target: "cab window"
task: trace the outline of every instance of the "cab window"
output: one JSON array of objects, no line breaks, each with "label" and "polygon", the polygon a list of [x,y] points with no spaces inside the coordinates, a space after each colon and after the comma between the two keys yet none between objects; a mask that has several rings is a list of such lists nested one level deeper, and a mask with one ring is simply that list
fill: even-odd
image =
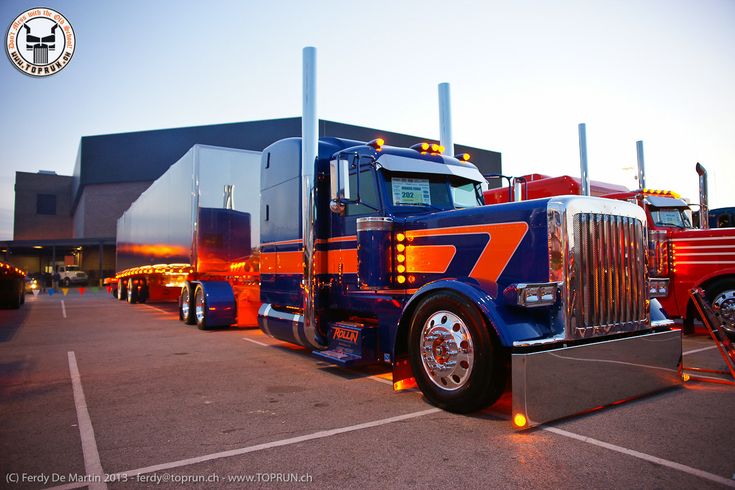
[{"label": "cab window", "polygon": [[[360,216],[373,214],[381,208],[377,183],[374,169],[370,166],[366,166],[361,169],[359,181],[359,193],[360,203],[350,203],[346,205],[345,216]],[[357,178],[356,172],[350,175],[350,189],[354,190],[358,189]]]}]

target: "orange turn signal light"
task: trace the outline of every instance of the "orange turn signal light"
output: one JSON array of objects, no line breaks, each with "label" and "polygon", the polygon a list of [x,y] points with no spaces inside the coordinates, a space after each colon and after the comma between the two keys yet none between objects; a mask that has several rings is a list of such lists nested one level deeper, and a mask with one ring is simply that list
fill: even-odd
[{"label": "orange turn signal light", "polygon": [[514,415],[513,420],[513,424],[517,427],[525,427],[527,424],[527,418],[522,413],[518,413]]}]

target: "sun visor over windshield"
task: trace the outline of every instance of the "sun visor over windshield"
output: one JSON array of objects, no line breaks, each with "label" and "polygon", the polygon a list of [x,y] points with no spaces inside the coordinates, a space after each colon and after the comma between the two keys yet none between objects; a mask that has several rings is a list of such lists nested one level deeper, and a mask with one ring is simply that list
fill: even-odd
[{"label": "sun visor over windshield", "polygon": [[[477,182],[482,183],[486,182],[482,175],[474,165],[468,164],[461,165],[441,163],[388,154],[383,154],[378,157],[377,164],[386,170],[398,172],[421,173],[448,175],[452,175],[465,178]],[[447,160],[444,156],[443,160]]]},{"label": "sun visor over windshield", "polygon": [[669,207],[688,207],[687,203],[681,199],[673,198],[669,197],[655,196],[646,196],[645,201],[650,205],[654,207],[660,208]]}]

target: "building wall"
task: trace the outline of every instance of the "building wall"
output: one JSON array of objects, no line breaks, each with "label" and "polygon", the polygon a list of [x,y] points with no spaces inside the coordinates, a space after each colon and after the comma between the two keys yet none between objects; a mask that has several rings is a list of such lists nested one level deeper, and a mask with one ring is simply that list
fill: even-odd
[{"label": "building wall", "polygon": [[[15,195],[14,240],[46,239],[69,238],[72,232],[72,177],[50,174],[16,172]],[[39,195],[50,196],[55,196],[55,209],[53,214],[39,214]]]},{"label": "building wall", "polygon": [[117,220],[151,183],[149,180],[145,182],[131,182],[123,183],[86,185],[83,189],[81,196],[74,214],[74,238],[98,238],[115,237]]}]

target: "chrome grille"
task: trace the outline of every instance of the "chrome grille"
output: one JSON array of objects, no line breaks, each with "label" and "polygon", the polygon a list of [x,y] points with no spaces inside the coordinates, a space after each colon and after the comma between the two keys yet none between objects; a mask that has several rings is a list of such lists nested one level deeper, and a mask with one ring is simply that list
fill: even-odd
[{"label": "chrome grille", "polygon": [[595,213],[579,213],[574,215],[573,228],[575,246],[569,257],[568,268],[568,286],[569,314],[568,333],[573,339],[636,330],[647,327],[649,317],[645,284],[647,280],[645,228],[640,220],[632,217]]}]

